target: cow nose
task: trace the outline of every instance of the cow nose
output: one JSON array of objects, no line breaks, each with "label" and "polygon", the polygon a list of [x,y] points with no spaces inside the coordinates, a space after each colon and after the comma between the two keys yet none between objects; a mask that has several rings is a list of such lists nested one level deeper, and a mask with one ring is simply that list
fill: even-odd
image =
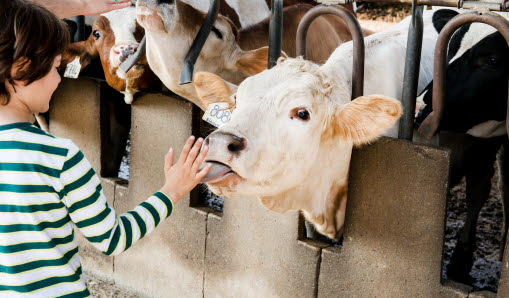
[{"label": "cow nose", "polygon": [[205,145],[209,146],[213,150],[226,150],[230,153],[239,153],[246,148],[247,143],[245,138],[239,137],[229,133],[214,133],[207,137],[205,141]]},{"label": "cow nose", "polygon": [[159,0],[158,3],[163,4],[163,3],[170,4],[174,4],[175,1],[173,0]]},{"label": "cow nose", "polygon": [[131,55],[135,53],[138,47],[138,45],[136,44],[121,44],[123,45],[118,45],[113,48],[113,49],[116,54],[127,55]]}]

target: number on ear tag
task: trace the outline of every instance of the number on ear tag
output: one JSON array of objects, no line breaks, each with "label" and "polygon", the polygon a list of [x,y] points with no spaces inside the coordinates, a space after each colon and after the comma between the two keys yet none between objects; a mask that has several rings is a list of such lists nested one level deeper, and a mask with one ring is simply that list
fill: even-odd
[{"label": "number on ear tag", "polygon": [[64,73],[64,77],[68,78],[72,78],[77,79],[79,75],[81,69],[80,58],[78,55],[73,61],[68,64],[67,63],[66,69]]},{"label": "number on ear tag", "polygon": [[220,102],[218,103],[214,103],[209,105],[202,119],[211,124],[219,128],[220,127],[225,124],[229,122],[231,117],[231,111],[228,109],[229,105],[228,103]]}]

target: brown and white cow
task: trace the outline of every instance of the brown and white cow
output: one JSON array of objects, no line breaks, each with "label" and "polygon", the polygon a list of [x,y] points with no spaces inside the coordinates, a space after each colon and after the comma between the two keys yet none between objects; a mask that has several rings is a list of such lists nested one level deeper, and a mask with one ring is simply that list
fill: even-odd
[{"label": "brown and white cow", "polygon": [[[147,58],[150,66],[167,88],[203,108],[206,108],[197,97],[195,89],[190,85],[179,85],[180,70],[186,54],[201,25],[205,18],[205,14],[180,0],[171,1],[147,0],[137,0],[137,20],[145,29],[147,40]],[[211,32],[195,65],[195,71],[205,71],[217,74],[226,80],[236,84],[242,81],[247,77],[263,71],[267,67],[268,51],[269,19],[239,31],[235,27],[230,20],[220,15],[217,19]],[[308,59],[320,63],[325,61],[338,45],[352,39],[345,23],[336,17],[331,15],[318,18],[310,28],[308,36]],[[309,5],[303,4],[284,8],[284,30],[282,47],[284,52],[291,56],[295,56],[295,38],[298,25],[303,16],[313,7]],[[364,31],[365,35],[369,35],[371,31]]]},{"label": "brown and white cow", "polygon": [[[343,227],[346,208],[348,174],[352,147],[371,141],[381,134],[396,136],[398,130],[395,124],[402,111],[400,101],[391,98],[401,99],[409,20],[407,19],[386,31],[374,34],[365,38],[366,56],[364,94],[385,94],[381,95],[363,96],[351,101],[351,87],[353,47],[352,42],[343,43],[322,66],[300,59],[287,59],[271,69],[246,79],[237,87],[210,73],[196,73],[194,83],[200,96],[207,104],[222,101],[235,106],[229,122],[209,135],[206,142],[210,147],[206,160],[214,165],[206,182],[214,193],[231,197],[242,195],[256,196],[267,209],[280,213],[292,210],[301,210],[307,219],[316,226],[317,231],[333,239],[339,237]],[[438,35],[432,24],[433,11],[424,11],[424,32],[419,81],[419,90],[423,90],[432,78],[434,48]]]},{"label": "brown and white cow", "polygon": [[74,43],[69,46],[64,53],[63,58],[63,65],[73,60],[76,56],[80,57],[80,61],[82,68],[87,66],[94,58],[99,57],[102,65],[107,83],[112,87],[125,95],[125,103],[132,104],[134,94],[141,90],[157,88],[161,84],[160,81],[150,69],[145,56],[126,74],[117,67],[130,56],[135,53],[144,34],[143,28],[136,23],[136,10],[134,6],[106,13],[97,17],[92,26],[92,32],[86,41]]}]

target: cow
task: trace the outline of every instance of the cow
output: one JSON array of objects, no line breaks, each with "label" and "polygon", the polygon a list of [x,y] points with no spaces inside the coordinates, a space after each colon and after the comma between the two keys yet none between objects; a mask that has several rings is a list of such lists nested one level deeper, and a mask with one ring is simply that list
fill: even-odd
[{"label": "cow", "polygon": [[[200,72],[195,75],[194,85],[203,103],[225,102],[235,107],[230,121],[208,136],[205,143],[210,147],[206,160],[213,166],[205,181],[214,193],[231,197],[242,195],[256,196],[267,209],[280,213],[292,210],[301,210],[307,220],[313,224],[318,232],[332,239],[338,239],[341,234],[345,215],[348,173],[352,147],[372,141],[380,135],[397,136],[396,121],[401,114],[400,100],[402,93],[407,36],[410,19],[408,18],[386,31],[379,32],[365,38],[365,73],[364,94],[370,94],[351,101],[351,88],[353,43],[347,42],[338,47],[324,65],[320,65],[299,58],[282,60],[273,68],[246,79],[237,87],[214,74]],[[419,81],[419,93],[423,90],[432,78],[434,48],[438,35],[433,25],[432,17],[435,11],[426,10],[423,17],[424,27],[423,45]]]},{"label": "cow", "polygon": [[[221,14],[231,20],[237,28],[246,28],[262,21],[270,16],[271,0],[220,0],[220,4]],[[186,0],[185,2],[202,11],[207,11],[209,7],[210,1],[196,0]],[[283,0],[283,7],[286,7],[298,4],[302,4],[305,3],[314,6],[318,4],[313,0]],[[355,14],[352,4],[345,5],[345,7]]]},{"label": "cow", "polygon": [[[439,128],[450,137],[444,140],[440,139],[440,145],[451,149],[453,164],[451,168],[451,186],[458,184],[464,176],[467,184],[466,200],[467,204],[467,215],[463,229],[458,235],[458,242],[446,271],[449,278],[466,283],[470,281],[469,273],[473,264],[473,254],[476,249],[476,227],[479,214],[489,196],[491,181],[495,171],[494,166],[497,153],[502,145],[507,145],[507,134],[505,122],[507,109],[509,62],[507,41],[491,26],[479,23],[473,23],[461,27],[451,38],[447,55],[448,62],[446,77],[447,86],[445,90],[443,117]],[[506,232],[509,225],[509,194],[505,188],[509,185],[509,181],[505,172],[508,168],[505,165],[507,149],[503,149],[499,166],[501,179],[499,183],[503,184],[502,196],[504,209],[505,227],[503,228],[502,247],[505,243]],[[433,111],[431,106],[433,82],[431,82],[420,97],[420,108],[415,122],[417,127]],[[450,10],[439,10],[436,15],[444,15],[455,16],[458,12]],[[436,28],[439,32],[442,28],[443,24]]]},{"label": "cow", "polygon": [[[147,58],[150,66],[168,89],[198,105],[202,109],[206,108],[198,98],[192,85],[179,85],[179,78],[180,70],[186,54],[205,17],[204,13],[181,1],[137,0],[137,17],[139,24],[145,28],[147,43]],[[261,72],[267,67],[268,49],[269,19],[250,27],[238,31],[229,19],[219,15],[195,65],[195,71],[205,71],[214,73],[237,85],[248,76]],[[308,46],[309,58],[316,62],[324,62],[338,45],[347,40],[352,40],[345,23],[334,16],[329,15],[318,19],[313,23],[309,31]],[[284,8],[284,18],[283,51],[291,56],[295,55],[295,38],[298,25],[300,20],[313,6],[303,4]],[[364,35],[370,35],[371,31],[364,30]]]},{"label": "cow", "polygon": [[90,64],[94,59],[99,56],[107,84],[125,95],[125,102],[130,105],[134,99],[134,94],[140,90],[153,89],[157,89],[161,84],[159,80],[148,66],[146,58],[142,58],[129,72],[125,73],[118,68],[122,62],[135,53],[144,33],[144,29],[137,24],[135,15],[136,11],[135,6],[122,9],[103,14],[96,18],[92,26],[92,32],[87,40],[69,45],[66,49],[63,55],[63,66],[64,66],[79,56],[82,69]]}]

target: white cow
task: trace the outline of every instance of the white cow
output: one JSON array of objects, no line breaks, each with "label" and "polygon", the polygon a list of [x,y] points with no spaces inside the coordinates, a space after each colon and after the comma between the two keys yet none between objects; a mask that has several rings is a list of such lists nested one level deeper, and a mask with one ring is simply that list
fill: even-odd
[{"label": "white cow", "polygon": [[[364,94],[385,94],[360,97],[350,102],[353,52],[352,41],[341,45],[323,66],[297,58],[280,62],[277,66],[245,80],[238,88],[209,73],[197,73],[194,82],[198,94],[205,104],[221,101],[235,105],[231,121],[214,132],[207,139],[210,149],[206,160],[214,165],[208,178],[208,185],[214,193],[231,197],[239,195],[257,196],[265,208],[279,213],[291,210],[302,210],[306,218],[324,235],[336,239],[343,227],[346,203],[347,179],[352,147],[372,141],[381,134],[396,136],[397,128],[396,121],[402,113],[400,102],[391,98],[401,98],[409,17],[391,29],[365,38],[366,53]],[[432,78],[434,48],[438,35],[432,24],[433,11],[424,11],[424,33],[419,85],[420,92]]]}]

